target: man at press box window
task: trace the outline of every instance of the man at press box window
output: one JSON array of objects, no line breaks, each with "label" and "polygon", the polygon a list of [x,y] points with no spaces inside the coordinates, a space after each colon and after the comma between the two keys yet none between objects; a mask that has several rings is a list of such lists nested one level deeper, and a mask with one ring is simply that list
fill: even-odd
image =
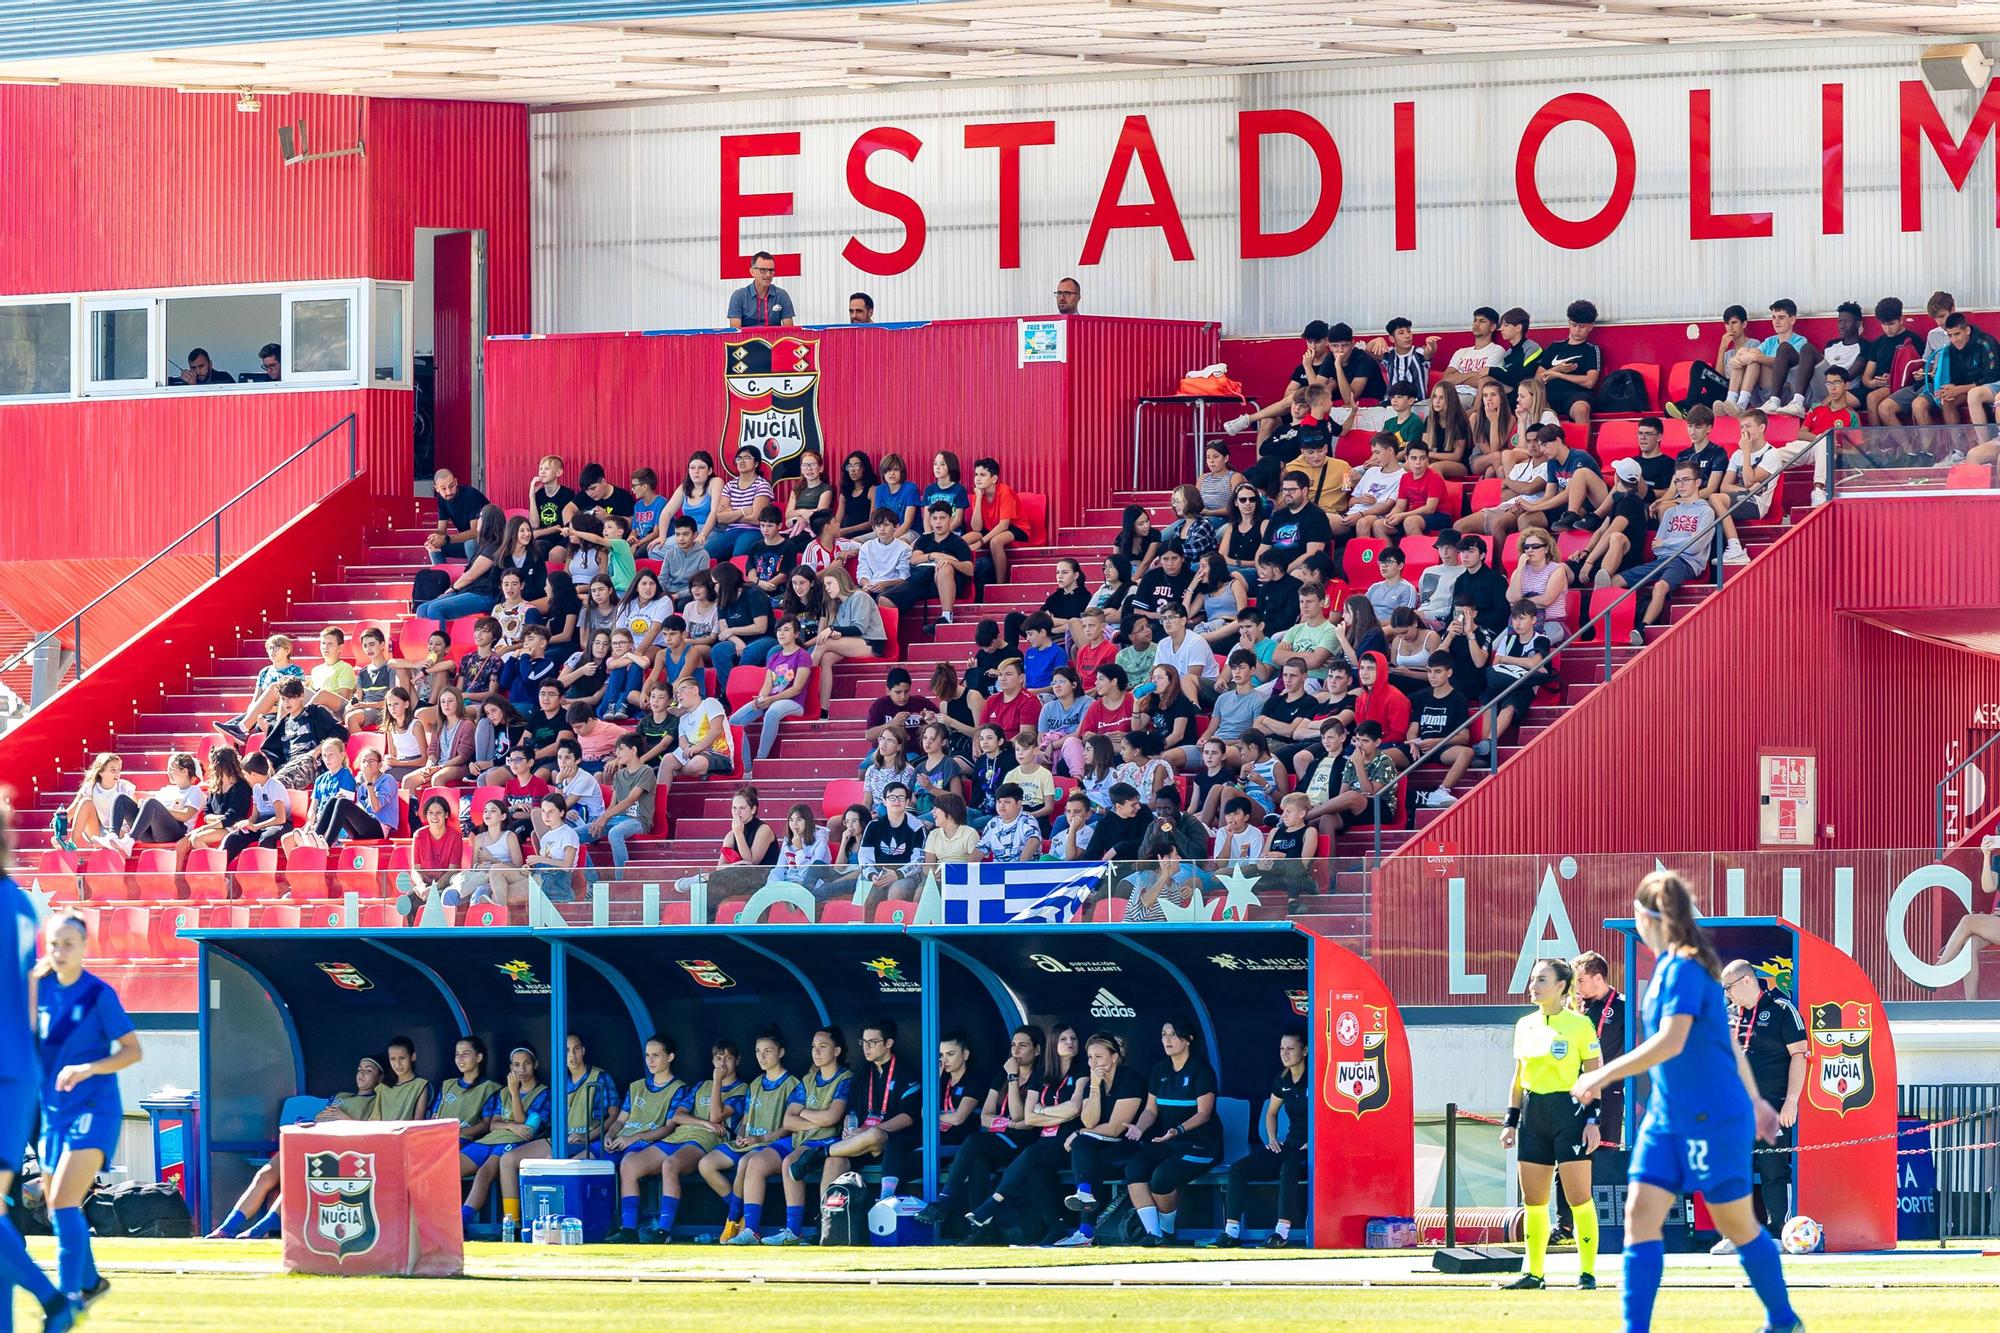
[{"label": "man at press box window", "polygon": [[774,256],[769,251],[759,251],[753,256],[751,268],[752,282],[731,293],[727,309],[727,322],[731,328],[792,326],[796,323],[796,307],[788,292],[773,284],[776,268]]},{"label": "man at press box window", "polygon": [[236,383],[234,377],[227,372],[215,369],[209,353],[205,348],[196,347],[190,350],[186,359],[186,368],[176,377],[168,381],[169,385],[187,387],[196,387]]}]

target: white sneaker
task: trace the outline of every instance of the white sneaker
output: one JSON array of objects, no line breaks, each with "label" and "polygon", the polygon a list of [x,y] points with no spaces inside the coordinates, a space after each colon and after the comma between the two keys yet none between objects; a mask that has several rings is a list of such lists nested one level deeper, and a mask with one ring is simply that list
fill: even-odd
[{"label": "white sneaker", "polygon": [[1829,498],[1825,486],[1816,485],[1811,488],[1810,505],[1814,507],[1820,506],[1826,503]]},{"label": "white sneaker", "polygon": [[722,1244],[741,1246],[757,1245],[762,1243],[757,1233],[749,1229],[745,1228]]},{"label": "white sneaker", "polygon": [[1054,1247],[1059,1248],[1088,1247],[1094,1245],[1094,1238],[1078,1230],[1054,1242]]},{"label": "white sneaker", "polygon": [[1767,398],[1761,406],[1761,410],[1768,414],[1782,411],[1780,400],[1774,395]]},{"label": "white sneaker", "polygon": [[1235,434],[1246,433],[1251,430],[1254,423],[1252,417],[1243,415],[1231,419],[1223,424],[1222,431],[1227,434]]},{"label": "white sneaker", "polygon": [[1733,1255],[1738,1252],[1738,1248],[1734,1242],[1724,1237],[1711,1247],[1710,1253],[1714,1255]]},{"label": "white sneaker", "polygon": [[1455,794],[1445,788],[1436,788],[1425,795],[1425,805],[1430,808],[1447,808],[1454,804],[1457,799]]},{"label": "white sneaker", "polygon": [[1806,405],[1802,394],[1795,394],[1785,405],[1777,410],[1784,414],[1802,417],[1806,414]]},{"label": "white sneaker", "polygon": [[107,849],[116,850],[128,859],[133,855],[136,844],[134,839],[129,836],[106,835],[100,835],[98,839],[99,845]]},{"label": "white sneaker", "polygon": [[1964,450],[1954,449],[1947,457],[1942,460],[1941,465],[1949,467],[1957,465],[1964,462],[1966,456]]},{"label": "white sneaker", "polygon": [[762,1243],[766,1246],[797,1246],[803,1243],[800,1237],[787,1227],[770,1236],[763,1238]]},{"label": "white sneaker", "polygon": [[1747,565],[1751,560],[1751,556],[1743,547],[1739,541],[1729,541],[1721,558],[1724,565],[1735,566]]}]

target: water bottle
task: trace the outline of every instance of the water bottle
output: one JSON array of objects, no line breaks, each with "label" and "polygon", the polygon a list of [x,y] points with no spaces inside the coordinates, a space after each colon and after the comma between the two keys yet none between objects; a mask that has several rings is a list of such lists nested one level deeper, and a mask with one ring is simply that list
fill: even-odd
[{"label": "water bottle", "polygon": [[563,1221],[563,1244],[580,1246],[583,1242],[581,1219],[573,1217],[566,1217]]},{"label": "water bottle", "polygon": [[501,1241],[510,1244],[516,1242],[518,1235],[518,1227],[516,1219],[511,1216],[505,1216],[501,1225]]}]

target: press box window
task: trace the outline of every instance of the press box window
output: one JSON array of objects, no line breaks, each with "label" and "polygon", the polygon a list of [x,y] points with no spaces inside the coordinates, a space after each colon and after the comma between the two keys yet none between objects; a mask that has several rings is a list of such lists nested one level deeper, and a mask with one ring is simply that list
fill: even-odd
[{"label": "press box window", "polygon": [[49,304],[0,305],[0,397],[67,396],[72,390],[72,305],[68,301]]},{"label": "press box window", "polygon": [[85,302],[89,342],[87,388],[107,390],[143,389],[155,383],[152,353],[152,302]]},{"label": "press box window", "polygon": [[215,383],[265,381],[260,355],[263,346],[279,341],[282,313],[280,295],[269,293],[168,298],[164,301],[166,376],[170,382],[180,375],[194,349],[207,352],[214,371],[229,375],[229,382],[216,377]]},{"label": "press box window", "polygon": [[287,293],[285,297],[284,379],[291,382],[351,382],[356,379],[355,360],[354,296],[351,291]]}]

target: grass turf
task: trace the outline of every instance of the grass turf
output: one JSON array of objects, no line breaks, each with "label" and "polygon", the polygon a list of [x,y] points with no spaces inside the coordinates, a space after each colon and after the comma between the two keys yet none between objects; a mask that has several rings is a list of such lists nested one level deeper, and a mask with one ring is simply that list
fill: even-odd
[{"label": "grass turf", "polygon": [[[1075,1327],[1079,1321],[1153,1329],[1308,1328],[1452,1332],[1491,1326],[1547,1329],[1555,1319],[1614,1329],[1620,1317],[1615,1283],[1596,1294],[1561,1288],[1539,1293],[1500,1293],[1489,1285],[1406,1274],[1392,1285],[1221,1286],[1256,1278],[1226,1258],[1212,1264],[1214,1285],[1159,1286],[1145,1275],[1149,1265],[1189,1261],[1187,1250],[1160,1255],[994,1250],[738,1253],[702,1248],[531,1251],[482,1245],[469,1248],[468,1279],[373,1282],[278,1273],[277,1245],[99,1241],[98,1252],[115,1289],[93,1312],[90,1329],[235,1329],[352,1331],[357,1318],[391,1322],[400,1330],[438,1327],[604,1327],[608,1320],[670,1318],[677,1328],[740,1328],[748,1318],[762,1331],[896,1325],[934,1330]],[[2000,1262],[1978,1258],[1902,1257],[1799,1266],[1798,1308],[1809,1323],[1823,1329],[1924,1333],[1992,1328],[2000,1299]],[[1731,1265],[1673,1271],[1654,1320],[1657,1329],[1756,1329],[1762,1312]],[[994,1269],[992,1286],[912,1282],[878,1286],[810,1280],[810,1276],[942,1269]],[[1109,1263],[1130,1267],[1127,1286],[1024,1284],[1021,1269]],[[16,1309],[23,1329],[36,1326],[25,1303]],[[33,1248],[46,1263],[52,1246],[40,1240]],[[1551,1275],[1570,1281],[1558,1263]]]}]

